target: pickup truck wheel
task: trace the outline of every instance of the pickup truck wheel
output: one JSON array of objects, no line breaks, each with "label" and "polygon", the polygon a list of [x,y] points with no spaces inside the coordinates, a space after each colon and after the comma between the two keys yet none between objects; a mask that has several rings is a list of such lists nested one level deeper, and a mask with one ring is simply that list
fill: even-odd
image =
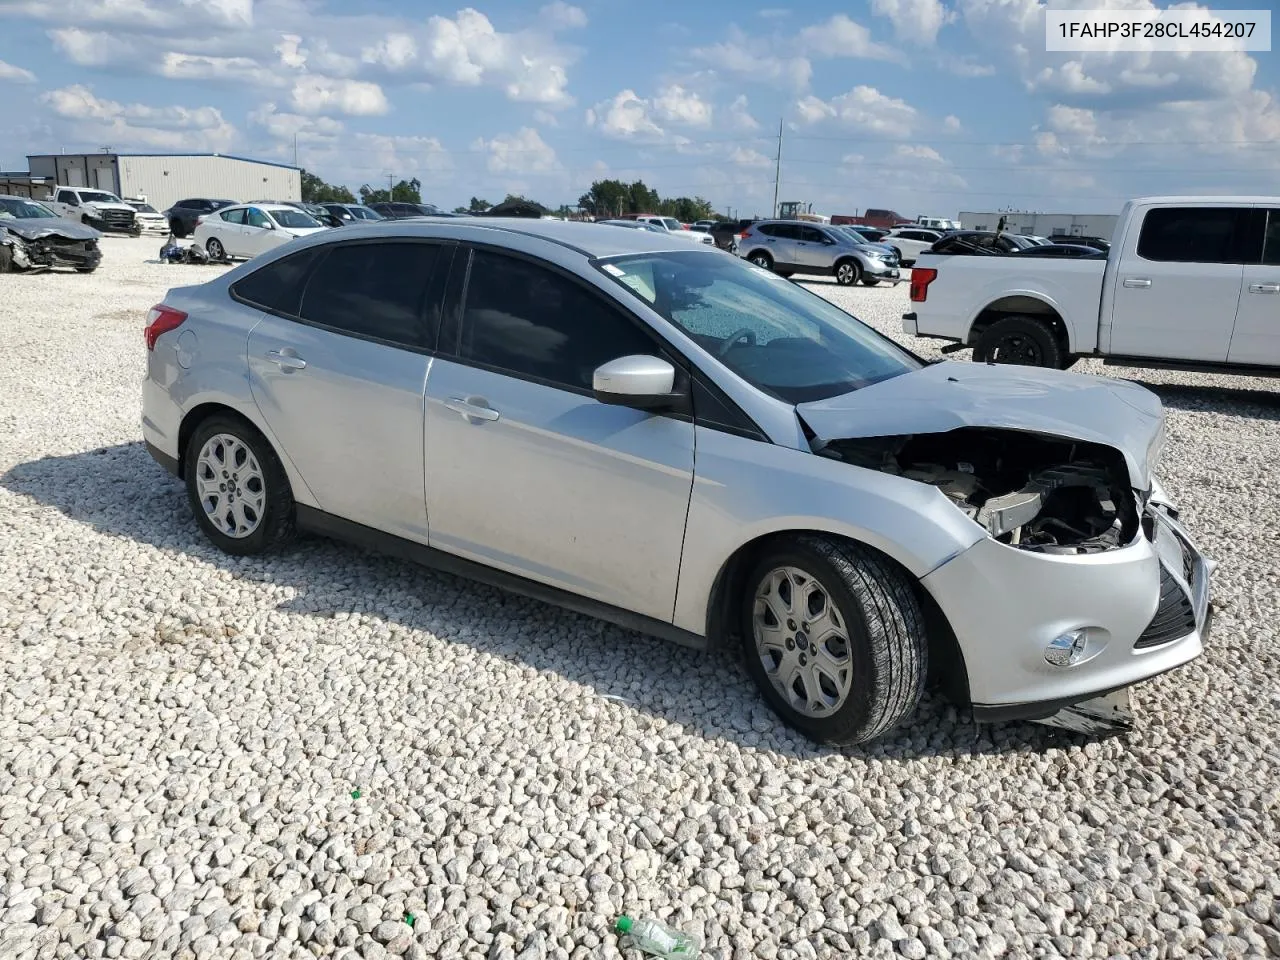
[{"label": "pickup truck wheel", "polygon": [[847,259],[839,261],[834,267],[834,274],[838,284],[847,286],[856,284],[861,278],[861,265],[855,260]]},{"label": "pickup truck wheel", "polygon": [[973,352],[974,362],[1002,363],[1062,369],[1065,353],[1051,328],[1045,323],[1032,317],[1020,316],[1011,316],[995,322],[980,335]]},{"label": "pickup truck wheel", "polygon": [[786,723],[818,741],[838,744],[864,743],[890,730],[916,709],[926,683],[928,646],[924,618],[907,573],[880,554],[852,541],[817,535],[799,535],[782,539],[764,553],[746,578],[741,603],[743,651],[747,669],[768,702]]}]

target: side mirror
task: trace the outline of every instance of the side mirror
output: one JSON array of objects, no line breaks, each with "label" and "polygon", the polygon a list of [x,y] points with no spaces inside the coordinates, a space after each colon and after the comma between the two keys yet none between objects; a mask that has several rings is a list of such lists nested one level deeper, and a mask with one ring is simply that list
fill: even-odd
[{"label": "side mirror", "polygon": [[631,407],[646,410],[661,409],[681,399],[674,392],[676,370],[672,364],[658,357],[645,355],[631,355],[619,358],[601,365],[593,372],[593,389],[595,397],[601,403]]},{"label": "side mirror", "polygon": [[275,225],[272,221],[268,220],[262,224],[263,228],[268,230],[272,230],[276,229]]}]

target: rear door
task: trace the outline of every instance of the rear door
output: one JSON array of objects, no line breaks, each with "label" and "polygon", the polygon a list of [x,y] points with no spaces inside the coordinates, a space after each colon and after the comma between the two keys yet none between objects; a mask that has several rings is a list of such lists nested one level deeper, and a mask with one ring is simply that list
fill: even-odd
[{"label": "rear door", "polygon": [[478,247],[450,298],[446,322],[426,391],[426,481],[431,547],[659,620],[671,621],[693,475],[694,437],[691,418],[658,414],[597,402],[591,389],[593,371],[603,363],[626,355],[664,353],[646,326],[597,289],[543,261]]},{"label": "rear door", "polygon": [[800,228],[798,224],[788,223],[776,223],[768,225],[770,241],[768,246],[776,266],[793,267],[799,266],[798,244],[800,237]]},{"label": "rear door", "polygon": [[1153,357],[1208,362],[1226,362],[1241,294],[1251,208],[1204,202],[1193,206],[1156,206],[1147,210],[1137,230],[1129,230],[1117,260],[1111,302],[1111,339],[1108,353],[1119,356]]},{"label": "rear door", "polygon": [[[266,421],[324,512],[423,543],[428,539],[423,470],[423,396],[439,319],[438,302],[454,245],[399,237],[380,241],[355,241],[310,248],[276,261],[233,286],[234,295],[269,308],[248,339],[248,365],[253,398]],[[289,268],[306,278],[300,297],[275,292],[294,289],[287,277],[276,282],[271,274]]]},{"label": "rear door", "polygon": [[1280,366],[1280,205],[1272,206],[1259,206],[1255,209],[1250,226],[1250,247],[1260,252],[1255,258],[1250,252],[1243,273],[1242,290],[1228,356],[1230,363]]}]

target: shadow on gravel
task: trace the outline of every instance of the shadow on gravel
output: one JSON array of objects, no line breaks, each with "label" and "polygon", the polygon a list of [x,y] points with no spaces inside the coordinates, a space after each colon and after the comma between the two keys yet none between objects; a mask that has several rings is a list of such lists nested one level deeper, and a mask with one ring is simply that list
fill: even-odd
[{"label": "shadow on gravel", "polygon": [[[293,587],[298,595],[276,609],[327,619],[340,612],[357,611],[471,646],[483,652],[555,674],[710,738],[724,738],[740,745],[809,760],[841,752],[871,762],[926,757],[1035,752],[1081,744],[1085,737],[1033,724],[974,725],[969,713],[930,693],[906,728],[862,748],[837,749],[813,745],[778,722],[733,654],[698,652],[467,580],[321,538],[306,537],[283,553],[257,558],[232,557],[216,549],[201,534],[191,514],[183,486],[154,463],[140,441],[70,455],[44,458],[15,466],[0,478],[0,488],[32,499],[100,532],[202,560],[245,580]],[[620,673],[610,651],[628,648],[637,662],[635,670]],[[647,687],[642,667],[653,664],[668,674],[660,690]],[[483,602],[462,610],[455,600],[461,588]],[[583,645],[582,633],[593,636],[599,643]],[[714,703],[708,704],[708,688],[714,686]],[[477,618],[475,606],[489,612]]]},{"label": "shadow on gravel", "polygon": [[1166,384],[1153,383],[1130,378],[1131,382],[1145,387],[1158,395],[1166,407],[1191,412],[1208,412],[1266,420],[1280,420],[1280,380],[1275,391],[1242,388],[1238,389],[1212,385]]}]

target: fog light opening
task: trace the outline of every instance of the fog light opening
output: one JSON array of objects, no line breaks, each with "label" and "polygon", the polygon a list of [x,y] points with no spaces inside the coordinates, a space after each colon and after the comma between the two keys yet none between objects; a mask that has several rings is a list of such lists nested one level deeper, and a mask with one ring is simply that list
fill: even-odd
[{"label": "fog light opening", "polygon": [[1044,655],[1046,661],[1053,666],[1067,667],[1072,666],[1082,661],[1086,653],[1088,634],[1087,629],[1082,628],[1065,633],[1053,639],[1047,644]]}]

